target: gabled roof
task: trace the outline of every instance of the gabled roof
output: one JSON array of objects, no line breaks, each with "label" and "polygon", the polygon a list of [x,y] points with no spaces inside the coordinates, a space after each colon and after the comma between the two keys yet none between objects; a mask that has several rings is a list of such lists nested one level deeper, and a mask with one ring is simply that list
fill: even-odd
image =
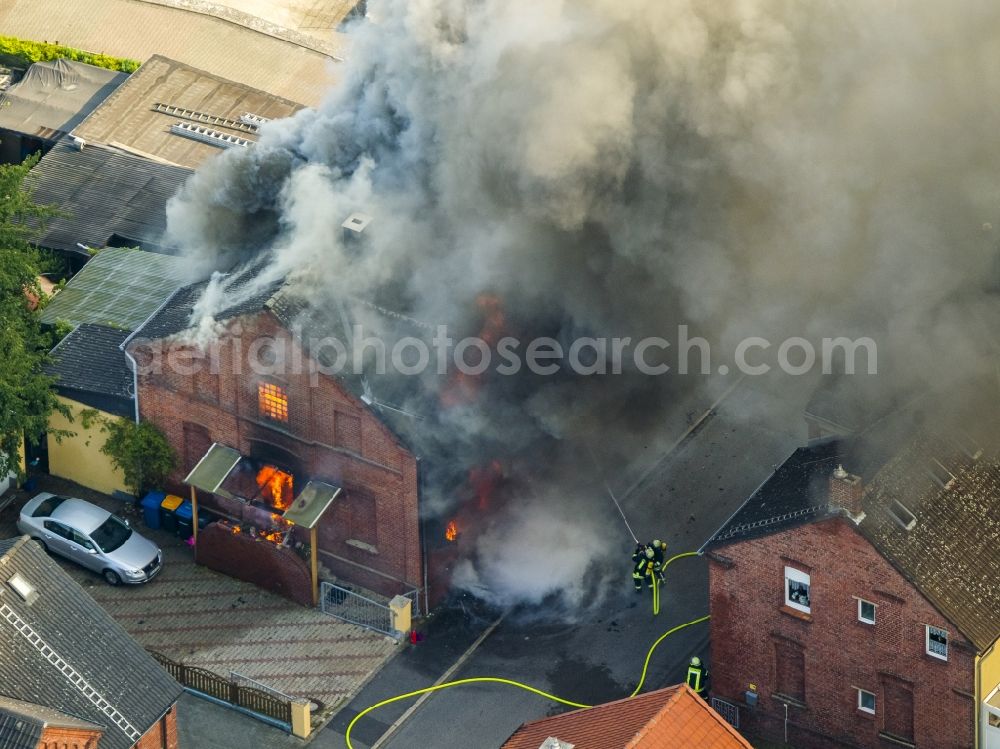
[{"label": "gabled roof", "polygon": [[161,250],[166,226],[166,203],[179,189],[190,174],[190,170],[93,145],[86,145],[80,150],[65,137],[57,143],[28,174],[25,184],[38,204],[53,204],[64,214],[48,220],[45,233],[35,241],[40,247],[86,255],[86,248],[104,248],[109,242],[116,246],[139,246],[149,250]]},{"label": "gabled roof", "polygon": [[[900,410],[874,431],[796,450],[703,546],[706,551],[845,514],[828,503],[830,474],[839,464],[862,478],[864,487],[858,531],[926,598],[978,648],[986,649],[1000,636],[1000,511],[1000,445],[985,448],[962,426],[976,422],[967,416],[956,423],[926,419],[921,408]],[[900,513],[912,513],[913,525],[900,521]],[[990,418],[982,411],[978,421]]]},{"label": "gabled roof", "polygon": [[36,749],[46,727],[73,729],[85,732],[103,732],[102,727],[67,714],[53,708],[25,702],[0,694],[0,748],[5,749]]},{"label": "gabled roof", "polygon": [[[127,415],[132,400],[133,374],[126,356],[120,347],[129,334],[127,330],[88,323],[80,325],[63,339],[50,353],[50,359],[45,368],[45,373],[56,378],[56,387],[59,393],[96,407],[103,407],[107,399],[121,401],[124,411],[120,415]],[[87,395],[102,396],[95,402],[91,402]]]},{"label": "gabled roof", "polygon": [[154,313],[184,280],[188,265],[182,258],[137,250],[108,248],[93,257],[43,309],[41,319],[43,323],[54,324],[58,321],[66,321],[75,326],[84,323],[92,323],[132,331]]},{"label": "gabled roof", "polygon": [[[183,690],[145,650],[36,544],[24,536],[0,557],[0,653],[0,689],[24,701],[56,709],[103,728],[104,734],[100,741],[102,749],[128,749],[176,702]],[[25,601],[7,582],[17,573],[35,590]]]},{"label": "gabled roof", "polygon": [[679,685],[641,695],[524,724],[507,741],[501,749],[538,749],[547,738],[552,737],[573,745],[574,749],[721,749],[750,749],[751,745],[686,685]]},{"label": "gabled roof", "polygon": [[0,95],[0,128],[53,141],[72,129],[124,82],[129,75],[65,59],[37,62],[30,66],[22,79]]}]

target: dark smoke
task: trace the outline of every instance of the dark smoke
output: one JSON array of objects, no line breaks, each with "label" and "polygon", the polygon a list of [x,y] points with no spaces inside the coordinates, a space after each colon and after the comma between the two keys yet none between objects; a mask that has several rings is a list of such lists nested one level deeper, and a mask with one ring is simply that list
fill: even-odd
[{"label": "dark smoke", "polygon": [[[227,153],[198,172],[168,208],[171,239],[212,271],[268,256],[273,277],[288,276],[301,294],[320,306],[355,297],[464,334],[480,329],[482,312],[475,299],[485,291],[503,299],[509,331],[524,339],[546,334],[565,341],[583,335],[675,338],[678,323],[711,341],[718,362],[745,336],[872,336],[882,361],[893,361],[892,387],[936,379],[982,362],[997,309],[994,297],[1000,175],[1000,6],[990,2],[848,0],[824,3],[747,0],[726,4],[663,0],[369,0],[372,20],[356,25],[343,80],[322,107],[266,126],[255,149]],[[436,408],[443,378],[419,377],[407,395],[396,383],[378,385],[421,415],[418,449],[430,465],[468,468],[499,456],[532,477],[533,493],[513,501],[483,534],[480,561],[465,568],[466,578],[505,599],[539,600],[554,590],[578,591],[587,564],[608,552],[614,515],[594,481],[577,481],[592,446],[608,467],[626,460],[682,393],[705,382],[697,376],[653,378],[631,373],[615,377],[487,378],[478,400],[449,410]],[[566,534],[583,539],[550,584],[524,583]],[[339,223],[358,209],[375,217],[362,251],[344,245]],[[435,509],[448,505],[456,477],[434,475],[430,492]],[[200,312],[210,320],[212,297]]]}]

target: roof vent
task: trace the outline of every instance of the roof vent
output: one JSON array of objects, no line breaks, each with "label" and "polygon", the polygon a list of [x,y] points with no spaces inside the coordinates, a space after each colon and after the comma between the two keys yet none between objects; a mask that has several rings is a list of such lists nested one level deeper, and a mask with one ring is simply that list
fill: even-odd
[{"label": "roof vent", "polygon": [[838,464],[837,468],[833,472],[834,477],[841,479],[846,479],[849,474],[844,468],[842,464]]},{"label": "roof vent", "polygon": [[33,585],[29,582],[19,573],[15,573],[12,577],[8,579],[7,583],[26,603],[31,604],[37,599],[38,594]]},{"label": "roof vent", "polygon": [[270,119],[250,112],[244,112],[240,117],[240,121],[245,124],[257,127],[265,123],[270,121]]},{"label": "roof vent", "polygon": [[540,745],[539,749],[574,749],[574,745],[560,740],[554,737],[549,737]]},{"label": "roof vent", "polygon": [[344,242],[349,243],[357,241],[361,239],[363,233],[372,221],[374,217],[360,212],[353,212],[342,224]]},{"label": "roof vent", "polygon": [[229,135],[220,131],[186,122],[178,122],[171,126],[172,133],[221,148],[246,147],[253,145],[252,141],[233,135]]},{"label": "roof vent", "polygon": [[897,500],[892,500],[889,509],[891,516],[907,531],[911,530],[916,524],[916,516]]}]

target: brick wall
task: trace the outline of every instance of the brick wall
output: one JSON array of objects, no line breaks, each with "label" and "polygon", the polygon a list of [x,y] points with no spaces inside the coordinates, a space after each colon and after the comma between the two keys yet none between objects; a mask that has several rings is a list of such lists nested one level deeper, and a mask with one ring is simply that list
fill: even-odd
[{"label": "brick wall", "polygon": [[[740,704],[749,683],[759,685],[759,705],[754,715],[740,709],[749,731],[780,740],[784,729],[785,703],[775,697],[780,688],[786,691],[802,689],[801,704],[792,703],[788,710],[790,744],[796,747],[893,747],[879,732],[901,733],[911,728],[917,746],[939,749],[965,749],[974,743],[974,648],[856,530],[851,520],[836,518],[715,549],[710,567],[712,693]],[[787,565],[808,573],[810,580],[809,615],[785,606],[784,569]],[[946,662],[925,653],[925,624],[938,626],[949,631],[949,656]],[[857,709],[857,687],[876,694],[876,710],[874,716]],[[877,604],[874,626],[858,621],[858,597]],[[912,699],[912,717],[905,714]]]},{"label": "brick wall", "polygon": [[135,745],[135,749],[179,749],[180,746],[176,722],[177,705],[175,703],[164,716],[145,733]]},{"label": "brick wall", "polygon": [[[181,484],[205,441],[229,445],[247,456],[273,455],[292,460],[297,477],[296,491],[304,485],[303,478],[322,480],[342,487],[344,491],[319,527],[321,562],[339,576],[393,595],[406,586],[421,587],[422,565],[419,530],[417,462],[413,455],[367,406],[334,377],[307,372],[256,376],[248,364],[253,341],[273,337],[275,351],[284,352],[289,361],[311,362],[292,337],[268,311],[231,322],[220,348],[216,375],[207,375],[202,366],[197,374],[160,373],[139,377],[140,414],[163,429],[183,463],[171,477],[169,488],[187,495],[189,490]],[[259,414],[258,385],[262,380],[281,386],[288,395],[288,423],[277,423]],[[171,351],[183,363],[191,350],[178,344]],[[134,352],[142,362],[142,347],[133,346]],[[197,446],[185,446],[185,433]]]},{"label": "brick wall", "polygon": [[99,730],[91,731],[74,728],[65,728],[46,726],[42,732],[37,749],[99,749],[99,740],[102,734]]}]

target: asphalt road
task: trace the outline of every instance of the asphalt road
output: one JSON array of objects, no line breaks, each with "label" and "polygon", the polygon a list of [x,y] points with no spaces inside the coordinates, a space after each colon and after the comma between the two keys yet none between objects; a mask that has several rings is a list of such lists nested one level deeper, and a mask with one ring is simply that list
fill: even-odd
[{"label": "asphalt road", "polygon": [[[634,463],[623,475],[609,478],[616,493],[624,494],[639,476],[649,473],[645,481],[622,500],[625,512],[641,537],[652,533],[668,540],[670,554],[697,549],[796,446],[806,439],[802,410],[815,382],[805,378],[770,376],[745,379],[717,408],[715,414],[665,460],[653,453]],[[550,621],[543,611],[512,611],[451,678],[489,675],[517,680],[577,702],[594,703],[626,697],[634,688],[649,646],[667,629],[707,614],[707,563],[703,558],[680,559],[669,568],[659,617],[652,616],[649,596],[632,593],[629,568],[623,571],[622,586],[608,592],[602,604],[575,621]],[[528,692],[497,684],[476,684],[435,692],[384,744],[385,749],[499,747],[521,723],[566,710]],[[471,599],[459,600],[457,606],[429,622],[427,641],[403,651],[355,698],[314,741],[316,746],[343,747],[346,724],[363,708],[389,696],[431,685],[495,617],[495,613],[475,608]],[[700,624],[680,631],[665,640],[652,659],[644,691],[682,682],[688,659],[695,654],[707,656],[708,624]],[[393,703],[360,720],[351,736],[356,749],[368,749],[412,703]],[[623,528],[608,530],[621,535],[623,567],[630,567],[631,539]],[[661,442],[669,445],[683,429],[676,429]]]}]

